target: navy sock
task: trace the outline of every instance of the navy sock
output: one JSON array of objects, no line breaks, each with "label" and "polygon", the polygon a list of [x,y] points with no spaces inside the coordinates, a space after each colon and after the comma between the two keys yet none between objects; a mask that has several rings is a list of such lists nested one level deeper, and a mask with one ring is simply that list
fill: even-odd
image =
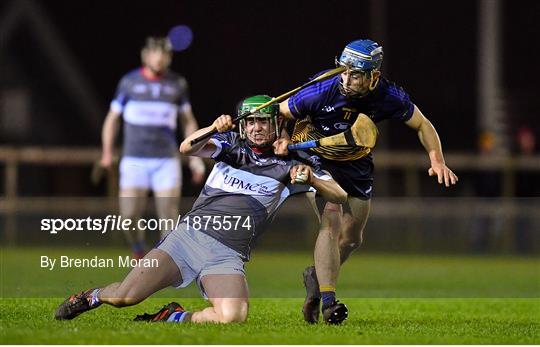
[{"label": "navy sock", "polygon": [[322,298],[323,308],[331,305],[335,300],[335,291],[321,291]]}]

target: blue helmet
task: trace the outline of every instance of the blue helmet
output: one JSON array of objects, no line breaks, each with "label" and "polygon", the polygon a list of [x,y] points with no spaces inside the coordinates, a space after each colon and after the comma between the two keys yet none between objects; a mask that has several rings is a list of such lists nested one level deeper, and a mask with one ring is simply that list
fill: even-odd
[{"label": "blue helmet", "polygon": [[381,68],[383,57],[383,48],[377,43],[368,39],[351,41],[344,49],[339,59],[336,63],[340,65],[345,65],[354,70],[368,71],[377,70]]}]

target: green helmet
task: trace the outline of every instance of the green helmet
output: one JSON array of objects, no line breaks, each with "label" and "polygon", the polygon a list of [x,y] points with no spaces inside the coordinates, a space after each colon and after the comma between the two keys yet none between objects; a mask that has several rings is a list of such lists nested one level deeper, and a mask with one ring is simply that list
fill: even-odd
[{"label": "green helmet", "polygon": [[[261,109],[246,118],[269,118],[271,123],[274,128],[275,132],[276,140],[279,136],[280,131],[278,121],[279,108],[279,104],[275,103]],[[249,112],[262,105],[272,100],[273,98],[267,95],[257,95],[246,98],[242,101],[238,109],[238,115],[245,114],[243,113]],[[240,121],[239,131],[242,139],[247,139],[245,128],[246,124],[245,118]],[[263,144],[266,146],[269,144]]]}]

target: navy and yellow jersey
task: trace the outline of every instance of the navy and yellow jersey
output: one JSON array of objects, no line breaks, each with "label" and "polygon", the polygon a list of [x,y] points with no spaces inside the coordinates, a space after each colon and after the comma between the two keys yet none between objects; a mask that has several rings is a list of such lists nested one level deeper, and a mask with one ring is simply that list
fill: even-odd
[{"label": "navy and yellow jersey", "polygon": [[[339,75],[330,79],[317,83],[298,92],[289,99],[288,105],[292,114],[298,121],[292,138],[293,142],[298,142],[320,138],[340,133],[350,128],[355,121],[359,113],[367,114],[375,123],[388,119],[407,121],[412,117],[414,106],[408,95],[402,88],[382,77],[374,90],[364,97],[358,98],[347,97],[341,94],[339,89],[341,77]],[[331,146],[311,149],[316,153],[329,160],[344,161],[357,160],[369,154],[369,149],[351,146]]]},{"label": "navy and yellow jersey", "polygon": [[[240,253],[245,259],[249,258],[250,251],[254,242],[271,220],[286,198],[294,194],[310,190],[309,185],[290,184],[290,171],[293,166],[300,164],[306,164],[312,167],[314,175],[320,179],[330,180],[331,176],[326,172],[322,171],[316,161],[308,154],[300,151],[285,157],[278,157],[271,151],[257,154],[236,132],[229,132],[214,135],[210,140],[218,147],[213,156],[216,162],[205,183],[204,187],[190,212],[184,218],[184,223],[193,223],[195,217],[209,221],[198,229]],[[225,215],[228,220],[234,221],[239,220],[239,224],[235,227],[224,227],[222,222]]]},{"label": "navy and yellow jersey", "polygon": [[176,133],[178,113],[191,107],[189,102],[187,81],[181,76],[170,71],[158,78],[151,79],[143,74],[143,69],[139,68],[125,75],[120,81],[114,98],[111,104],[111,110],[122,114],[124,122],[124,135],[123,152],[125,156],[149,158],[155,158],[172,157],[176,155],[178,146],[176,138]]}]

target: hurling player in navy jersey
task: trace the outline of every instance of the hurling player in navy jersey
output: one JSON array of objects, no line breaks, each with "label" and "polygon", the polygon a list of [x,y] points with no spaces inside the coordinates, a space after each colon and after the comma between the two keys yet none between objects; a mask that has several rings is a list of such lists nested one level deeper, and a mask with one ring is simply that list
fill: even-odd
[{"label": "hurling player in navy jersey", "polygon": [[[439,183],[449,187],[457,182],[458,178],[448,167],[445,162],[438,134],[431,122],[426,118],[401,87],[381,76],[380,70],[383,58],[383,48],[372,40],[356,40],[346,46],[336,63],[347,68],[342,74],[304,89],[280,104],[280,113],[287,119],[296,120],[295,130],[291,139],[281,138],[275,144],[277,154],[287,154],[287,143],[316,139],[345,131],[354,123],[359,113],[367,114],[375,123],[389,119],[401,121],[418,133],[418,137],[428,154],[431,164],[427,174],[436,177]],[[319,157],[323,168],[329,172],[348,194],[348,204],[326,203],[314,252],[315,265],[304,270],[304,282],[307,294],[303,309],[304,319],[312,324],[318,321],[321,301],[324,321],[331,324],[340,324],[347,316],[347,307],[335,300],[335,289],[340,266],[362,242],[363,231],[369,215],[373,184],[373,163],[370,151],[364,147],[317,147],[311,150],[312,154]]]}]

